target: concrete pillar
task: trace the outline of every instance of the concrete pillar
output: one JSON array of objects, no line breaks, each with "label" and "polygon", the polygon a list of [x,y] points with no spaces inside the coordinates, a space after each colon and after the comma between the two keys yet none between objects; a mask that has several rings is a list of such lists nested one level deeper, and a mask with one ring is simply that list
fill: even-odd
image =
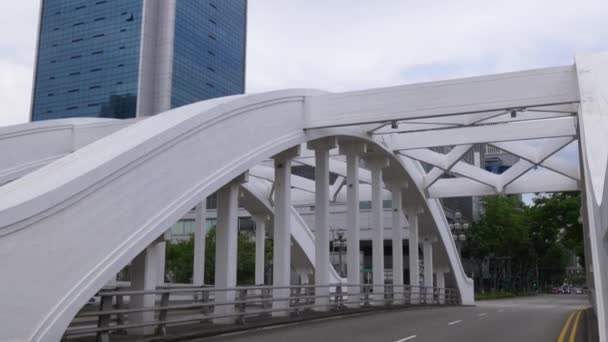
[{"label": "concrete pillar", "polygon": [[[130,270],[131,274],[131,289],[139,291],[150,290],[155,290],[158,284],[158,270],[159,272],[158,262],[160,258],[160,253],[165,250],[160,247],[162,238],[150,245],[133,259]],[[131,296],[129,306],[132,309],[137,308],[152,307],[155,305],[156,295],[151,294],[149,295],[143,295]],[[154,320],[154,311],[147,311],[145,312],[139,312],[130,314],[130,323],[137,324],[137,323],[150,322]],[[145,335],[154,333],[154,327],[131,328],[129,332],[135,335]]]},{"label": "concrete pillar", "polygon": [[409,276],[412,295],[410,299],[413,304],[419,303],[419,292],[420,280],[419,259],[418,226],[418,208],[411,207],[407,209],[409,228],[409,238],[408,242],[409,252]]},{"label": "concrete pillar", "polygon": [[423,283],[426,288],[427,298],[427,303],[431,303],[433,298],[432,294],[433,280],[433,263],[432,252],[433,242],[430,237],[425,237],[422,242],[423,246],[423,256],[424,272]]},{"label": "concrete pillar", "polygon": [[266,226],[267,216],[262,214],[263,215],[253,215],[253,219],[255,223],[255,279],[255,285],[264,285],[265,281],[264,275],[265,267],[265,250]]},{"label": "concrete pillar", "polygon": [[436,286],[439,290],[438,300],[440,304],[445,304],[445,270],[443,269],[438,269],[435,273],[436,282]]},{"label": "concrete pillar", "polygon": [[393,180],[387,183],[391,192],[392,208],[392,251],[393,273],[393,284],[394,298],[396,303],[402,303],[404,298],[403,293],[404,289],[403,284],[404,284],[403,265],[403,231],[404,217],[402,205],[402,189],[407,185],[405,181],[399,180]]},{"label": "concrete pillar", "polygon": [[[286,300],[277,301],[273,301],[272,305],[273,309],[288,308],[289,302],[290,290],[286,287],[290,286],[291,242],[290,212],[291,204],[291,163],[293,158],[299,155],[300,150],[299,145],[274,156],[275,175],[274,186],[274,201],[275,205],[274,212],[273,253],[273,287],[282,287],[273,291],[273,298],[286,298]],[[288,314],[288,311],[273,311],[272,316],[284,316]]]},{"label": "concrete pillar", "polygon": [[204,285],[205,261],[206,226],[206,198],[202,202],[197,205],[195,209],[194,236],[194,249],[193,272],[193,285],[198,286]]},{"label": "concrete pillar", "polygon": [[325,311],[329,308],[325,305],[329,304],[329,269],[330,265],[329,250],[329,151],[337,146],[336,138],[327,138],[314,141],[308,143],[308,148],[315,150],[315,274],[316,296],[320,296],[315,299],[315,304],[320,306],[314,309],[320,311]]},{"label": "concrete pillar", "polygon": [[371,186],[372,198],[371,202],[372,212],[372,258],[373,294],[373,305],[383,305],[385,276],[384,273],[384,246],[383,203],[382,192],[383,188],[382,175],[382,169],[388,165],[387,159],[383,157],[373,155],[366,160],[371,170],[372,185]]},{"label": "concrete pillar", "polygon": [[[235,288],[237,275],[237,251],[238,229],[238,203],[240,183],[246,180],[247,174],[232,181],[221,188],[217,193],[217,214],[216,237],[215,270],[215,289]],[[233,302],[235,299],[235,291],[219,291],[214,293],[216,302]],[[235,309],[234,305],[216,305],[214,308],[214,314],[218,315],[229,314],[233,313]],[[214,323],[226,324],[233,323],[236,319],[233,317],[215,319]]]},{"label": "concrete pillar", "polygon": [[347,171],[347,199],[346,220],[347,232],[346,236],[347,248],[347,272],[348,284],[354,285],[348,287],[348,299],[350,307],[358,307],[360,300],[360,246],[359,185],[359,169],[360,155],[366,151],[366,145],[355,142],[346,142],[340,144],[340,153],[346,155]]}]

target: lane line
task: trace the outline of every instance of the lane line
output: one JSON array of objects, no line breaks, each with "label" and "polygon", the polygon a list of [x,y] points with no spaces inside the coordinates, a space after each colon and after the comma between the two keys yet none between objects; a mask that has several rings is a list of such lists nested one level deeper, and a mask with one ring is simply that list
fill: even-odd
[{"label": "lane line", "polygon": [[403,342],[411,340],[417,337],[417,335],[412,335],[407,337],[406,337],[402,339],[395,341],[396,342]]},{"label": "lane line", "polygon": [[489,313],[482,313],[478,314],[478,317],[481,317],[486,315]]},{"label": "lane line", "polygon": [[578,325],[582,311],[583,310],[579,310],[574,321],[574,324],[571,331],[569,339],[569,342],[575,342],[576,338],[576,334],[578,326]]},{"label": "lane line", "polygon": [[462,322],[462,320],[458,320],[448,323],[448,325],[454,325]]},{"label": "lane line", "polygon": [[569,316],[563,327],[559,336],[557,342],[564,342],[564,339],[568,330],[570,324],[572,320],[572,319],[577,311],[573,311]]},{"label": "lane line", "polygon": [[497,311],[500,313],[504,312],[504,310],[502,309]]}]

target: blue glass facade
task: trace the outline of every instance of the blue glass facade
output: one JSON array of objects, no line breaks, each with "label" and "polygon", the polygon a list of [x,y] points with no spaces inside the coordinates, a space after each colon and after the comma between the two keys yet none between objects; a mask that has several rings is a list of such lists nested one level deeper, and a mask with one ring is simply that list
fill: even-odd
[{"label": "blue glass facade", "polygon": [[174,57],[171,104],[173,108],[199,101],[217,97],[244,93],[245,72],[247,0],[178,0],[176,7],[174,50]]},{"label": "blue glass facade", "polygon": [[142,0],[43,0],[39,38],[39,44],[32,113],[32,121],[79,116],[129,118],[135,116],[138,79],[140,40],[142,12]]},{"label": "blue glass facade", "polygon": [[[131,118],[136,116],[144,0],[42,0],[38,53],[32,108],[32,121],[71,117],[98,117]],[[245,72],[247,0],[176,0],[176,8],[171,103],[171,108],[206,99],[236,94],[244,92]]]}]

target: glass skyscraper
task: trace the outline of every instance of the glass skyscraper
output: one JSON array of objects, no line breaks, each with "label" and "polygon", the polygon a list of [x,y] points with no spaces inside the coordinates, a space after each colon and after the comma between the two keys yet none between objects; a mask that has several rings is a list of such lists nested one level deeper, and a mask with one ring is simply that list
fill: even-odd
[{"label": "glass skyscraper", "polygon": [[95,117],[128,118],[152,115],[168,109],[211,98],[243,93],[245,82],[247,0],[42,0],[38,46],[31,115],[32,121],[72,117]]}]

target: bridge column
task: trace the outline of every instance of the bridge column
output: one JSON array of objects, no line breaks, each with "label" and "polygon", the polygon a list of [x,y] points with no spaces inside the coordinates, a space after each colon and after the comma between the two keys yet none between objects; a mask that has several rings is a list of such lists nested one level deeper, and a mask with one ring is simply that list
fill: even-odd
[{"label": "bridge column", "polygon": [[433,260],[432,251],[434,239],[431,237],[427,236],[422,240],[423,248],[423,258],[424,272],[423,283],[426,288],[427,294],[426,299],[426,303],[431,303],[433,298],[432,290],[433,284],[433,273],[434,275],[433,266]]},{"label": "bridge column", "polygon": [[[238,230],[238,203],[240,183],[247,181],[248,174],[244,174],[219,189],[217,193],[217,213],[216,236],[215,269],[215,282],[214,287],[217,289],[235,288],[236,284],[237,270],[237,252]],[[235,299],[235,291],[219,291],[214,293],[215,302],[233,302]],[[216,305],[214,308],[214,315],[233,314],[235,309],[234,305]],[[234,317],[217,318],[213,322],[223,324],[229,324],[235,321]]]},{"label": "bridge column", "polygon": [[399,304],[403,303],[404,296],[403,295],[404,287],[403,276],[403,229],[404,217],[402,205],[402,189],[408,185],[404,180],[395,179],[387,182],[387,184],[391,192],[392,208],[392,250],[393,272],[393,290],[395,303]]},{"label": "bridge column", "polygon": [[346,220],[347,232],[346,236],[347,248],[347,272],[348,284],[353,285],[347,287],[349,307],[355,308],[359,307],[360,299],[360,245],[359,184],[359,169],[360,155],[366,152],[366,144],[348,141],[340,144],[340,153],[346,155],[347,171],[347,201]]},{"label": "bridge column", "polygon": [[[299,155],[301,147],[297,146],[274,156],[275,177],[274,184],[275,201],[274,216],[273,249],[273,286],[282,288],[273,290],[273,298],[287,298],[283,301],[273,301],[272,305],[273,309],[288,308],[289,304],[290,289],[291,261],[290,255],[291,249],[291,234],[290,219],[291,197],[291,165],[292,159]],[[284,316],[288,314],[288,311],[273,311],[272,316]]]},{"label": "bridge column", "polygon": [[264,285],[265,283],[264,279],[265,263],[265,250],[266,226],[267,216],[263,214],[252,215],[255,225],[255,285]]},{"label": "bridge column", "polygon": [[382,173],[382,169],[388,166],[388,162],[387,158],[375,153],[369,153],[369,157],[366,157],[366,161],[371,171],[372,184],[371,185],[372,198],[371,202],[372,212],[372,219],[371,223],[372,229],[372,266],[373,286],[372,305],[384,305],[384,294],[385,290],[384,285],[385,281],[384,266],[384,246],[383,203],[382,192],[383,188]]},{"label": "bridge column", "polygon": [[193,285],[198,286],[204,285],[205,255],[206,231],[206,198],[202,202],[197,205],[195,209],[194,236],[194,249],[193,272]]},{"label": "bridge column", "polygon": [[329,269],[330,265],[329,240],[329,151],[335,148],[337,144],[336,138],[326,138],[313,141],[308,143],[308,148],[315,151],[315,286],[316,284],[315,294],[320,297],[315,298],[315,304],[319,305],[315,310],[322,311],[327,311],[329,302]]},{"label": "bridge column", "polygon": [[419,295],[420,277],[419,261],[418,220],[419,209],[416,207],[410,207],[406,209],[408,217],[407,217],[409,225],[408,227],[409,233],[408,245],[409,251],[409,277],[412,295],[411,295],[410,300],[412,304],[418,304],[420,299]]},{"label": "bridge column", "polygon": [[[164,248],[160,248],[163,238],[162,236],[134,258],[131,264],[131,290],[142,291],[155,291],[158,284],[158,274],[159,268],[158,264],[161,256],[163,256]],[[129,306],[132,309],[148,307],[153,307],[155,304],[156,294],[131,296]],[[137,323],[152,322],[154,319],[154,311],[147,311],[145,312],[139,312],[130,314],[130,323],[137,324]],[[131,328],[128,332],[138,335],[146,335],[154,333],[154,327]]]}]

